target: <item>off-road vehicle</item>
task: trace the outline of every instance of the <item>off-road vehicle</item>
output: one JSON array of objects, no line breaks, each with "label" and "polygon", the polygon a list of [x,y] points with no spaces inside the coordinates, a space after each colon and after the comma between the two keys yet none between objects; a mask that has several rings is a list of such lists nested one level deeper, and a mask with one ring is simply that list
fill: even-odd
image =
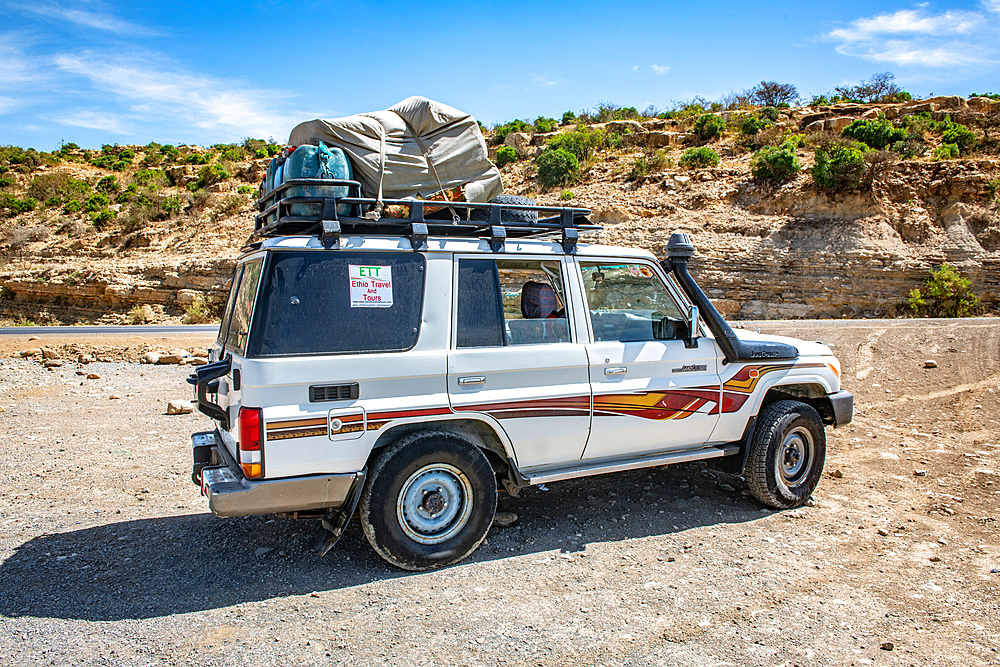
[{"label": "off-road vehicle", "polygon": [[824,344],[732,330],[687,271],[694,249],[685,234],[673,234],[661,260],[646,250],[583,244],[579,235],[600,229],[589,222],[587,209],[536,206],[530,199],[508,197],[428,214],[423,201],[408,199],[377,202],[402,207],[408,217],[374,219],[375,200],[361,197],[356,181],[327,180],[350,197],[284,197],[288,189],[316,183],[290,180],[262,200],[255,231],[238,260],[211,360],[192,377],[199,409],[218,423],[213,430],[195,434],[193,476],[217,516],[280,514],[323,521],[313,548],[326,554],[357,510],[365,537],[380,556],[402,569],[421,570],[455,563],[477,549],[491,528],[499,490],[512,494],[532,484],[703,459],[744,478],[755,499],[774,508],[803,505],[819,482],[825,460],[825,425],[841,426],[852,419],[853,397],[841,389],[839,361]]}]

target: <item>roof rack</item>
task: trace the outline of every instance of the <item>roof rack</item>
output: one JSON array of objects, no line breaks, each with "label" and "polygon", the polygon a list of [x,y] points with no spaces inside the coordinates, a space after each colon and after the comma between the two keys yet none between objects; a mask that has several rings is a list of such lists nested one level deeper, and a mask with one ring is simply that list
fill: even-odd
[{"label": "roof rack", "polygon": [[[408,206],[409,217],[372,219],[364,216],[376,209],[377,200],[361,196],[361,183],[352,180],[303,178],[286,181],[259,199],[254,232],[251,239],[290,235],[318,235],[327,247],[339,246],[341,235],[395,235],[409,237],[414,250],[425,249],[428,236],[437,236],[488,239],[494,251],[501,251],[506,238],[559,238],[566,253],[574,252],[580,233],[600,231],[603,227],[589,222],[590,209],[529,205],[517,205],[410,199],[383,199],[382,204]],[[535,211],[538,220],[514,221],[505,219],[504,212],[515,211]],[[317,191],[324,193],[346,192],[348,196],[312,196]],[[287,196],[293,187],[297,196]]]}]

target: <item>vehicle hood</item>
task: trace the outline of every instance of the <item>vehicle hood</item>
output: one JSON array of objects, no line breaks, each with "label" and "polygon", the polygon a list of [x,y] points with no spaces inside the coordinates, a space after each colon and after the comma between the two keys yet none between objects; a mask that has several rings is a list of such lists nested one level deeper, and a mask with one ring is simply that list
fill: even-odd
[{"label": "vehicle hood", "polygon": [[830,347],[820,342],[806,341],[800,339],[789,337],[765,334],[743,329],[733,329],[739,339],[743,341],[757,341],[782,343],[794,346],[798,351],[800,356],[829,356],[833,354]]}]

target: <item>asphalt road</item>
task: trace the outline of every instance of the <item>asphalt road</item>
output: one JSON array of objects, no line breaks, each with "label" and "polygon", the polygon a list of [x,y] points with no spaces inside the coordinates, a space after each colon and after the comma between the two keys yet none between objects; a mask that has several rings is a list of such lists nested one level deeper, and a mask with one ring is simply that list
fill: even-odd
[{"label": "asphalt road", "polygon": [[37,335],[79,334],[86,335],[122,335],[165,334],[196,334],[218,332],[218,324],[204,325],[140,326],[41,326],[19,327],[0,327],[0,335],[22,335],[26,334]]}]

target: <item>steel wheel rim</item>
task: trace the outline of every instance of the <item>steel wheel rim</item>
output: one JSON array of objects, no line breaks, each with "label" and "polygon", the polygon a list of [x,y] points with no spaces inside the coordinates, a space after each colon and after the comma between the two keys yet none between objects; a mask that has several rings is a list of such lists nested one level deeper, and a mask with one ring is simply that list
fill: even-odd
[{"label": "steel wheel rim", "polygon": [[455,536],[468,523],[473,506],[473,493],[471,483],[466,475],[458,468],[449,464],[435,463],[420,468],[410,476],[402,486],[397,498],[397,517],[400,527],[410,539],[423,544],[438,544]]},{"label": "steel wheel rim", "polygon": [[795,485],[801,483],[806,477],[811,467],[815,447],[812,434],[807,428],[799,426],[786,433],[779,450],[778,465],[781,478],[787,485]]}]

